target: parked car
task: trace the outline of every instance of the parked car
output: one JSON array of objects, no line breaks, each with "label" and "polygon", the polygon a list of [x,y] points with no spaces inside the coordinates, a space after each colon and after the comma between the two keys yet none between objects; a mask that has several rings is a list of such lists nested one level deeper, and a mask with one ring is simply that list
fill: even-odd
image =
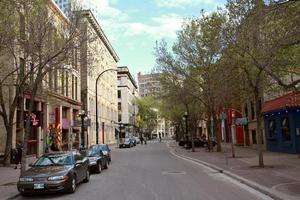
[{"label": "parked car", "polygon": [[109,162],[108,157],[104,155],[103,151],[101,149],[98,145],[93,145],[95,146],[92,146],[86,150],[82,151],[81,153],[89,159],[89,168],[91,171],[92,172],[101,173],[102,169],[106,169],[108,168],[108,164]]},{"label": "parked car", "polygon": [[133,141],[133,146],[136,146],[137,142],[135,138],[136,137],[131,137],[132,143]]},{"label": "parked car", "polygon": [[180,140],[178,144],[180,146],[184,146],[186,142],[185,140],[181,139]]},{"label": "parked car", "polygon": [[[194,138],[194,143],[195,147],[204,147],[207,143],[208,142],[199,138]],[[188,141],[181,139],[178,144],[180,145],[178,146],[182,146],[190,148],[192,147],[192,141],[190,140]]]},{"label": "parked car", "polygon": [[125,138],[123,142],[120,142],[119,147],[120,148],[125,148],[123,147],[128,148],[134,147],[133,146],[133,142],[131,138]]},{"label": "parked car", "polygon": [[89,168],[89,160],[78,152],[59,152],[57,153],[52,153],[46,154],[40,157],[35,163],[30,165],[31,167],[20,175],[17,187],[20,193],[25,196],[35,193],[41,193],[56,192],[60,191],[64,192],[71,193],[75,192],[77,184],[81,182],[89,182],[90,175]]},{"label": "parked car", "polygon": [[109,163],[108,161],[109,165],[111,161],[111,151],[108,145],[109,144],[101,144],[99,145],[104,155],[108,157],[108,158]]}]

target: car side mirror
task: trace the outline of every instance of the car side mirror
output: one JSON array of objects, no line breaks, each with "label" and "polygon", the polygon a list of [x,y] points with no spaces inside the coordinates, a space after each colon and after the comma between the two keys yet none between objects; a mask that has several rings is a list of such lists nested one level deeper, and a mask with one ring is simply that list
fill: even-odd
[{"label": "car side mirror", "polygon": [[78,160],[78,162],[77,160],[75,165],[77,166],[83,164],[83,161],[82,160]]},{"label": "car side mirror", "polygon": [[29,165],[29,167],[33,167],[34,164],[33,163],[29,163],[28,167]]}]

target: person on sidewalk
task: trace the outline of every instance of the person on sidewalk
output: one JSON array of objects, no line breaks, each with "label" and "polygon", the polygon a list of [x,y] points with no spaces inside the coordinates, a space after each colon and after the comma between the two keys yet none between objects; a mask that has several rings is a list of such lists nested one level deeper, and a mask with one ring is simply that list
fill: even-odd
[{"label": "person on sidewalk", "polygon": [[15,169],[19,168],[18,167],[19,162],[21,164],[22,157],[23,147],[22,142],[19,140],[18,139],[16,146],[16,152],[17,150],[16,155],[16,160],[15,165],[16,163]]},{"label": "person on sidewalk", "polygon": [[143,145],[144,140],[143,136],[141,136],[140,141],[141,141],[141,145]]},{"label": "person on sidewalk", "polygon": [[162,142],[161,132],[160,134],[159,132],[159,142]]}]

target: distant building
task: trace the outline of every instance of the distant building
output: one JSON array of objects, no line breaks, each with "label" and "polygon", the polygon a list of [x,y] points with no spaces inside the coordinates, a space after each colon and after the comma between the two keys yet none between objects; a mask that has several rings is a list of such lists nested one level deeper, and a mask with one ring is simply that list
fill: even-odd
[{"label": "distant building", "polygon": [[136,82],[133,78],[127,66],[121,66],[123,67],[118,67],[118,122],[124,123],[128,125],[126,129],[126,134],[131,135],[135,134],[134,128],[136,120],[136,115],[138,111],[137,105],[136,105],[135,101],[138,97],[138,88]]},{"label": "distant building", "polygon": [[71,8],[71,0],[55,0],[55,2],[59,7],[65,14],[68,13],[69,10],[70,12]]},{"label": "distant building", "polygon": [[139,93],[141,97],[151,96],[155,96],[160,92],[160,88],[161,88],[159,79],[158,79],[160,74],[156,73],[150,74],[146,74],[144,75],[139,72],[138,75],[138,79]]},{"label": "distant building", "polygon": [[[98,11],[97,0],[55,0],[55,2],[63,12],[67,15],[70,10],[71,10],[72,6],[79,7],[77,8],[83,9],[87,9],[91,10],[94,15],[97,16],[98,16],[99,12]],[[74,5],[75,1],[78,5]]]}]

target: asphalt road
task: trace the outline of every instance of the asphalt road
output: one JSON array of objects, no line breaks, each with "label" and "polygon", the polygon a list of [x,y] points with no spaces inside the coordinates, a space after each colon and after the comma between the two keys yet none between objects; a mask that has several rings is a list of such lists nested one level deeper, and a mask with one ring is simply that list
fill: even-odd
[{"label": "asphalt road", "polygon": [[93,174],[89,183],[80,184],[74,194],[60,194],[26,197],[19,197],[16,199],[70,199],[74,200],[78,199],[83,200],[168,200],[264,200],[269,198],[227,177],[222,174],[199,165],[172,155],[164,143],[150,142],[146,145],[142,145],[129,149],[113,149],[112,156],[112,162],[108,170],[104,170],[101,174]]}]

